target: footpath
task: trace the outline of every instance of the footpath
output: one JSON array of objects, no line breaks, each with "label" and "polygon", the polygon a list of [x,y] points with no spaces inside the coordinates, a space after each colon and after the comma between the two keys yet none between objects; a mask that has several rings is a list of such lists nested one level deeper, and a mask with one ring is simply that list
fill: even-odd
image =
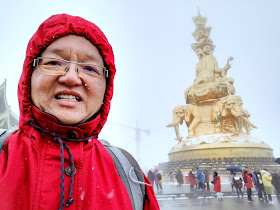
[{"label": "footpath", "polygon": [[191,210],[198,210],[203,209],[212,210],[216,210],[220,209],[225,210],[246,210],[250,209],[259,210],[280,210],[280,202],[278,202],[275,195],[272,196],[274,202],[269,203],[259,200],[254,188],[252,190],[253,192],[252,197],[255,202],[248,202],[247,195],[247,190],[242,187],[243,197],[238,198],[236,191],[232,192],[231,184],[227,183],[222,183],[221,190],[223,194],[223,201],[216,201],[217,196],[215,192],[213,192],[213,185],[210,184],[210,192],[191,192],[190,187],[187,183],[181,186],[173,185],[169,183],[163,183],[163,191],[159,193],[154,185],[154,190],[161,210],[171,210],[169,209],[184,210],[186,209]]},{"label": "footpath", "polygon": [[[213,191],[213,184],[210,184],[210,191],[202,192],[197,192],[196,190],[192,192],[190,188],[189,184],[184,184],[180,186],[176,184],[167,183],[163,183],[163,188],[162,192],[158,191],[157,190],[155,184],[154,187],[154,191],[158,199],[161,198],[181,198],[185,197],[189,198],[210,197],[215,197],[217,193]],[[234,191],[232,191],[231,185],[228,183],[222,183],[221,186],[221,191],[226,198],[228,196],[233,197],[237,197],[236,189],[234,187]],[[246,188],[242,188],[243,196],[247,196],[247,192]],[[252,195],[256,194],[253,187],[252,191]]]}]

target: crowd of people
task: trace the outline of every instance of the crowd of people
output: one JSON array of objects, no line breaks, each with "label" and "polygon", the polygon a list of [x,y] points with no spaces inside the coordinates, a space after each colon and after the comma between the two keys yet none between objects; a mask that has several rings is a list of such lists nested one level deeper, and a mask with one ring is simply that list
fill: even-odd
[{"label": "crowd of people", "polygon": [[248,201],[250,202],[254,201],[252,198],[252,188],[254,188],[256,193],[258,194],[258,197],[260,201],[264,201],[272,203],[272,194],[275,194],[279,202],[280,200],[280,173],[276,171],[272,172],[274,173],[269,173],[267,169],[260,170],[256,167],[253,172],[248,171],[250,170],[246,166],[244,170],[239,177],[236,172],[230,171],[229,178],[229,184],[230,182],[232,188],[232,192],[234,192],[234,187],[236,191],[239,198],[241,196],[243,197],[242,189],[243,185],[243,181],[244,183],[244,188],[246,188],[247,192]]},{"label": "crowd of people", "polygon": [[254,201],[252,198],[252,188],[254,187],[260,201],[264,201],[272,203],[272,194],[275,194],[279,202],[280,200],[280,174],[277,170],[272,173],[268,172],[268,170],[266,169],[260,170],[256,167],[253,172],[250,172],[248,168],[246,166],[244,170],[242,173],[242,177],[245,184],[246,189],[247,189],[248,200],[249,202]]},{"label": "crowd of people", "polygon": [[[229,174],[228,180],[231,186],[232,193],[237,193],[237,197],[239,198],[244,196],[244,191],[246,188],[248,201],[250,202],[254,201],[252,198],[252,192],[254,188],[254,190],[258,196],[259,200],[272,203],[272,195],[275,194],[280,203],[280,171],[275,171],[271,173],[266,169],[260,170],[256,167],[253,172],[249,171],[248,167],[245,167],[243,171],[238,172],[230,171]],[[196,168],[184,173],[180,170],[174,173],[170,172],[167,179],[174,186],[174,179],[176,179],[178,188],[184,183],[188,183],[190,187],[190,192],[202,192],[211,191],[209,183],[213,184],[213,191],[217,193],[217,200],[222,202],[223,198],[221,191],[221,179],[218,172],[214,171],[212,177],[207,170],[202,170],[198,167]],[[157,169],[153,172],[150,170],[148,174],[148,178],[152,184],[152,185],[156,184],[157,192],[162,192],[162,175]]]},{"label": "crowd of people", "polygon": [[202,192],[206,191],[210,191],[210,187],[209,182],[210,181],[209,174],[207,170],[202,170],[199,168],[197,168],[196,172],[194,169],[188,173],[188,177],[187,178],[190,185],[191,192],[192,191],[202,191]]}]

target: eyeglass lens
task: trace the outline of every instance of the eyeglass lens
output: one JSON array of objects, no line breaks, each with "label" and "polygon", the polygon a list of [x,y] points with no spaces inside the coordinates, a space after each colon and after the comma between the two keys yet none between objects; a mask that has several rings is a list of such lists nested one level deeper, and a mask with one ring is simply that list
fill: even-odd
[{"label": "eyeglass lens", "polygon": [[[38,64],[39,70],[40,70],[44,73],[54,75],[62,75],[69,70],[69,67],[70,63],[76,64],[78,67],[78,73],[82,72],[87,74],[90,75],[104,75],[104,67],[98,66],[98,65],[82,63],[73,62],[61,59],[44,57],[38,57]],[[34,63],[35,65],[35,61],[34,59]]]}]

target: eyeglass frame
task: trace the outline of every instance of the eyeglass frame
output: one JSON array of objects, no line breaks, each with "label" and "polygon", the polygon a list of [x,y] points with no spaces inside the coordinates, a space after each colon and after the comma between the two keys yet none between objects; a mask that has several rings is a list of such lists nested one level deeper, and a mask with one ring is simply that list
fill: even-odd
[{"label": "eyeglass frame", "polygon": [[[67,70],[67,66],[68,68],[70,64],[71,63],[79,65],[90,65],[100,67],[102,68],[104,72],[103,71],[103,75],[107,78],[109,75],[109,70],[105,68],[107,67],[97,65],[95,64],[85,63],[69,61],[64,59],[59,58],[45,57],[36,57],[35,59],[34,57],[33,63],[33,67],[38,67],[39,65],[39,59],[43,59],[45,58],[58,60],[63,61],[68,63],[68,64],[65,69],[65,73],[63,74],[48,74],[51,75],[65,75],[69,69],[69,67]],[[79,75],[79,70],[77,67],[77,72]]]}]

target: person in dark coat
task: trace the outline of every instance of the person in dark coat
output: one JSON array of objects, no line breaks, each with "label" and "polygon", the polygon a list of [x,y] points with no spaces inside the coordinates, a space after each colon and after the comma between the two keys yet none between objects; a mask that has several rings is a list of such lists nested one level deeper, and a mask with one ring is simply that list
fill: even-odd
[{"label": "person in dark coat", "polygon": [[178,184],[177,185],[177,186],[181,186],[183,183],[183,175],[181,171],[179,169],[176,175],[176,179]]},{"label": "person in dark coat", "polygon": [[169,173],[169,180],[172,185],[174,185],[174,175],[172,171]]},{"label": "person in dark coat", "polygon": [[255,168],[254,171],[254,173],[252,173],[252,177],[253,183],[255,187],[256,191],[258,194],[259,200],[262,201],[265,199],[266,202],[268,202],[266,193],[264,189],[263,181],[262,180],[262,176],[258,168]]},{"label": "person in dark coat", "polygon": [[279,203],[280,199],[280,175],[278,171],[277,173],[276,169],[272,174],[272,185],[273,185],[275,189],[275,193]]},{"label": "person in dark coat", "polygon": [[148,172],[148,177],[147,177],[152,185],[153,189],[154,187],[155,177],[153,172],[150,170]]}]

